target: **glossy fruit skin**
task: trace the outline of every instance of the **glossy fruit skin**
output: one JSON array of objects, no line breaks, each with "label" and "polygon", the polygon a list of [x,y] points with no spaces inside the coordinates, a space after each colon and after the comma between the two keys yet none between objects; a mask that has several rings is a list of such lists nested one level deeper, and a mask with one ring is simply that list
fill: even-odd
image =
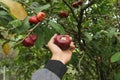
[{"label": "glossy fruit skin", "polygon": [[31,34],[29,37],[31,38],[34,43],[38,38],[39,37],[35,34]]},{"label": "glossy fruit skin", "polygon": [[72,5],[74,8],[78,8],[79,5],[77,1],[72,4]]},{"label": "glossy fruit skin", "polygon": [[67,50],[70,46],[71,40],[69,36],[63,35],[57,35],[54,39],[54,43],[58,46],[63,50]]},{"label": "glossy fruit skin", "polygon": [[39,37],[35,34],[31,34],[23,40],[22,43],[25,47],[30,47],[34,45],[34,43],[38,38]]},{"label": "glossy fruit skin", "polygon": [[63,18],[67,18],[69,15],[69,13],[65,11],[60,11],[59,14],[60,17]]},{"label": "glossy fruit skin", "polygon": [[43,12],[40,12],[36,15],[38,20],[41,21],[45,20],[46,16],[47,15]]},{"label": "glossy fruit skin", "polygon": [[34,45],[34,43],[30,37],[25,38],[22,42],[22,44],[26,47],[30,47]]},{"label": "glossy fruit skin", "polygon": [[37,16],[33,16],[29,18],[29,23],[33,24],[37,24],[39,21],[37,18]]}]

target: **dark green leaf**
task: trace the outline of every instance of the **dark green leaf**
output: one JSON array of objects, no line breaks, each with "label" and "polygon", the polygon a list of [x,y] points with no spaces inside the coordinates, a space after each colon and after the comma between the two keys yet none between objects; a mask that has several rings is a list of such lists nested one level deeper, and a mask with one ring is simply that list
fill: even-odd
[{"label": "dark green leaf", "polygon": [[53,29],[55,29],[58,33],[65,34],[64,28],[59,24],[55,22],[51,21],[49,21],[49,25],[51,25]]},{"label": "dark green leaf", "polygon": [[36,8],[36,10],[34,11],[39,12],[50,8],[50,4],[46,4],[46,5]]}]

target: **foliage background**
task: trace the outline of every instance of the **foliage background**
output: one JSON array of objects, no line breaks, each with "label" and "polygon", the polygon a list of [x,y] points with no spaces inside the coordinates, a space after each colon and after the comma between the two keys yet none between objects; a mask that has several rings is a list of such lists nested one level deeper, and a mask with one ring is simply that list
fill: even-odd
[{"label": "foliage background", "polygon": [[[120,80],[120,1],[118,0],[83,0],[83,4],[77,8],[73,8],[71,4],[77,0],[1,0],[0,3],[0,68],[1,66],[0,75],[0,79],[3,80],[30,80],[31,76],[32,73],[38,69],[43,68],[45,63],[48,61],[51,56],[50,52],[45,45],[46,45],[48,41],[54,33],[67,34],[68,34],[73,37],[74,43],[75,41],[76,48],[73,53],[72,60],[67,64],[68,70],[66,74],[64,75],[63,80]],[[31,33],[36,33],[39,37],[39,38],[33,47],[27,48],[22,45],[21,42],[26,36]],[[45,20],[35,25],[31,25],[28,21],[30,17],[34,15],[41,11],[45,12],[47,16]],[[70,17],[66,18],[60,18],[58,14],[61,10],[68,12]]]}]

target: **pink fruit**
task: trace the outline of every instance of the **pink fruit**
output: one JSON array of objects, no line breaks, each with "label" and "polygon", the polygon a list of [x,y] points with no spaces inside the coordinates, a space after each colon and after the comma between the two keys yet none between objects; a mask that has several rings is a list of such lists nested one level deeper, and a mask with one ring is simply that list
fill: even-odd
[{"label": "pink fruit", "polygon": [[69,36],[63,35],[57,35],[54,39],[54,43],[59,46],[62,50],[67,50],[70,46],[71,40]]},{"label": "pink fruit", "polygon": [[30,47],[34,45],[34,42],[30,39],[32,38],[29,37],[25,38],[22,42],[22,44],[26,47]]},{"label": "pink fruit", "polygon": [[40,21],[41,21],[45,20],[46,16],[47,15],[43,12],[39,12],[37,15],[37,19]]}]

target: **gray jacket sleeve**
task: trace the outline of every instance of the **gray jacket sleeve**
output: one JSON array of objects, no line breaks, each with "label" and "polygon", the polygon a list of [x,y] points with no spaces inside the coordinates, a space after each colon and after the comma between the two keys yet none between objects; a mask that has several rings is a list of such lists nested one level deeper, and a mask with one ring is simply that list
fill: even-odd
[{"label": "gray jacket sleeve", "polygon": [[32,80],[61,80],[63,76],[67,70],[66,66],[61,62],[56,60],[49,60],[45,66],[45,68],[37,70],[36,72],[32,74]]}]

